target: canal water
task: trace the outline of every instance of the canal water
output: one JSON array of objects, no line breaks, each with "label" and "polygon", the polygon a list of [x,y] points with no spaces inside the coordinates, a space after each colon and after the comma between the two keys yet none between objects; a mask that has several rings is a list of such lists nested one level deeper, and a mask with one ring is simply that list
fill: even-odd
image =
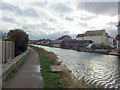
[{"label": "canal water", "polygon": [[64,64],[71,70],[73,75],[78,79],[81,80],[81,79],[83,80],[89,85],[104,86],[106,88],[117,88],[119,87],[120,89],[120,58],[116,56],[108,55],[97,54],[95,53],[80,52],[73,50],[69,50],[58,48],[50,47],[35,45],[36,46],[43,48],[48,51],[51,51],[55,53],[58,57],[59,61],[62,61],[62,64]]}]

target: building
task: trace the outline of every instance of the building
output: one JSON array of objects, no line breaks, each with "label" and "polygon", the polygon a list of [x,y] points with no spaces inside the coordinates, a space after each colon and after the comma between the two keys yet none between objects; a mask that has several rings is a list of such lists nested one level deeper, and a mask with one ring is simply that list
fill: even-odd
[{"label": "building", "polygon": [[105,30],[94,30],[92,31],[86,31],[86,33],[84,34],[79,34],[76,36],[76,40],[90,40],[94,42],[94,44],[100,44],[109,45],[108,38],[108,36]]},{"label": "building", "polygon": [[68,40],[66,41],[62,41],[61,46],[62,48],[69,49],[73,49],[77,50],[81,49],[85,49],[88,45],[92,43],[92,41],[90,40]]},{"label": "building", "polygon": [[69,35],[65,35],[57,39],[60,41],[63,41],[72,40],[72,39]]},{"label": "building", "polygon": [[117,42],[117,47],[120,52],[120,20],[118,26],[117,24],[118,30],[118,35],[116,36]]},{"label": "building", "polygon": [[84,40],[84,38],[85,34],[79,34],[76,36],[76,40]]},{"label": "building", "polygon": [[61,41],[56,40],[54,41],[50,41],[49,46],[51,47],[55,47],[60,48],[61,46]]},{"label": "building", "polygon": [[0,33],[0,64],[2,64],[2,33]]},{"label": "building", "polygon": [[2,41],[2,33],[0,33],[0,41]]},{"label": "building", "polygon": [[108,35],[108,43],[111,48],[114,48],[114,38]]}]

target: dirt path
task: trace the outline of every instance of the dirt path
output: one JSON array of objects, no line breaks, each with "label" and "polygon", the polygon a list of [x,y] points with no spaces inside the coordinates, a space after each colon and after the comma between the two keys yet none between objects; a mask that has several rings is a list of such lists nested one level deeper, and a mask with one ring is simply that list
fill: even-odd
[{"label": "dirt path", "polygon": [[5,83],[3,87],[6,88],[43,88],[44,86],[43,78],[42,78],[40,70],[40,61],[38,55],[36,51],[30,48],[30,54],[28,58],[24,64],[14,76],[9,80]]}]

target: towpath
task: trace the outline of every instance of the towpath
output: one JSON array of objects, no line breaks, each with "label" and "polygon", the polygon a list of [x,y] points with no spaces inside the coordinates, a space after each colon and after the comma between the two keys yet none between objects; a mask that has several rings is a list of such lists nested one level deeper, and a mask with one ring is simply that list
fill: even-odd
[{"label": "towpath", "polygon": [[41,75],[40,68],[40,62],[39,57],[36,51],[31,48],[30,47],[29,55],[28,59],[26,61],[16,74],[10,79],[8,81],[7,80],[3,86],[5,88],[42,88],[44,87],[44,83],[43,79]]}]

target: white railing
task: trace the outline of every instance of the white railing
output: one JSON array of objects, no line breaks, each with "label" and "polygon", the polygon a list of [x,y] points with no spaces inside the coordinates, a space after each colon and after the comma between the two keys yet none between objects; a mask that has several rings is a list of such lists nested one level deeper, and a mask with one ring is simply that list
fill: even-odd
[{"label": "white railing", "polygon": [[22,58],[29,52],[29,47],[28,50],[18,56],[13,59],[9,61],[5,64],[2,65],[2,81],[4,81],[10,73],[11,71]]}]

